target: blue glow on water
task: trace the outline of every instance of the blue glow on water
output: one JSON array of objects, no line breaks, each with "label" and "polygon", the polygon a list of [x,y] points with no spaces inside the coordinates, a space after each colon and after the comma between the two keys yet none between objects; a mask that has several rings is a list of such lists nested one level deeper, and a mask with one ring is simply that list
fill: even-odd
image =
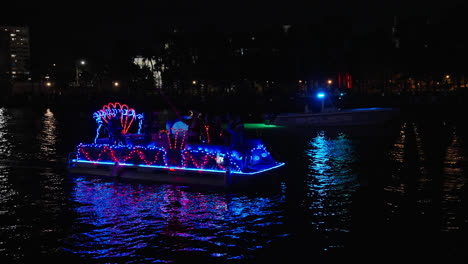
[{"label": "blue glow on water", "polygon": [[[313,215],[312,222],[316,229],[324,231],[349,231],[350,222],[349,213],[351,202],[351,195],[359,186],[356,173],[353,168],[357,160],[352,141],[344,133],[340,133],[334,138],[330,138],[326,136],[326,132],[320,131],[316,136],[309,141],[306,154],[309,158],[307,185],[309,189],[308,196],[311,198],[308,206]],[[340,225],[333,224],[340,221]]]},{"label": "blue glow on water", "polygon": [[[154,251],[154,261],[172,261],[170,252],[184,251],[205,254],[210,258],[235,259],[245,259],[248,252],[254,252],[272,241],[272,236],[264,234],[263,229],[282,224],[281,206],[284,202],[284,195],[281,193],[265,197],[260,196],[252,197],[237,195],[227,196],[223,193],[187,191],[184,186],[161,185],[155,186],[122,184],[83,177],[74,177],[73,201],[78,204],[75,208],[76,220],[73,227],[73,235],[66,240],[66,251],[88,258],[101,259],[121,259],[130,258],[137,263],[141,253],[147,259],[149,250]],[[280,233],[273,236],[279,237],[289,235]],[[163,255],[168,259],[160,259]],[[139,252],[144,249],[144,254]]]}]

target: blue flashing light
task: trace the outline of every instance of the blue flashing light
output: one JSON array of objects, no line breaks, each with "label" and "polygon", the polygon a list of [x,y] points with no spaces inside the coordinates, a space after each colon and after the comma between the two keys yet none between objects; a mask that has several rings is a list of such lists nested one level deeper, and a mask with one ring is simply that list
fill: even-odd
[{"label": "blue flashing light", "polygon": [[324,98],[325,97],[325,93],[321,92],[317,94],[317,97],[320,98]]}]

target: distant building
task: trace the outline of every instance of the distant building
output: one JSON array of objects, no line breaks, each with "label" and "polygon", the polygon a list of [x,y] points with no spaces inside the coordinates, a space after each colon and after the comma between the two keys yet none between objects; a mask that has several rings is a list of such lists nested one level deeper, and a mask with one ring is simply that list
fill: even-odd
[{"label": "distant building", "polygon": [[[4,54],[7,54],[7,60],[1,63],[2,65],[0,65],[2,71],[6,70],[11,80],[27,80],[30,76],[30,53],[29,34],[29,30],[27,27],[5,26],[0,26],[0,31],[3,37],[0,37],[0,41],[4,43],[5,37],[9,44],[0,43],[0,56],[4,56]],[[3,65],[5,63],[9,64],[6,66]],[[3,69],[4,66],[7,69]]]},{"label": "distant building", "polygon": [[0,80],[8,79],[9,78],[10,62],[9,41],[9,33],[0,31]]}]

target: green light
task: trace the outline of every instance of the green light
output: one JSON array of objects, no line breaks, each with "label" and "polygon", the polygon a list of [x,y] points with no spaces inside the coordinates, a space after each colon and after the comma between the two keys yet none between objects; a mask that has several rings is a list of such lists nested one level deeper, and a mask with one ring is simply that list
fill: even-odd
[{"label": "green light", "polygon": [[[283,128],[284,126],[271,125],[262,123],[246,123],[245,122],[244,127],[247,130],[254,129],[270,129],[279,128]],[[223,125],[223,129],[227,130],[227,124],[224,123]]]},{"label": "green light", "polygon": [[278,126],[269,124],[259,123],[247,123],[245,124],[244,125],[245,129],[264,129],[275,128],[279,128],[283,126]]}]

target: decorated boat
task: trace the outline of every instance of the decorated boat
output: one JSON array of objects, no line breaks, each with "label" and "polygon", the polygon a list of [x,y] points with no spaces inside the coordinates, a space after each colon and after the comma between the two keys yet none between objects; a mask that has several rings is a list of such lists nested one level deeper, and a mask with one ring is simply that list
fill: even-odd
[{"label": "decorated boat", "polygon": [[[228,186],[234,184],[248,184],[270,179],[284,163],[275,161],[270,154],[260,139],[247,138],[242,146],[234,147],[229,144],[214,144],[210,142],[186,142],[186,129],[172,127],[153,133],[143,133],[142,128],[145,114],[139,113],[125,104],[116,102],[107,104],[93,114],[97,124],[96,135],[93,142],[78,144],[75,150],[68,155],[68,170],[73,174],[102,176],[123,179],[154,181],[179,184],[209,185]],[[122,140],[118,142],[111,140],[113,134],[109,131],[108,126],[116,116],[120,118]],[[204,131],[210,132],[207,126]]]}]

